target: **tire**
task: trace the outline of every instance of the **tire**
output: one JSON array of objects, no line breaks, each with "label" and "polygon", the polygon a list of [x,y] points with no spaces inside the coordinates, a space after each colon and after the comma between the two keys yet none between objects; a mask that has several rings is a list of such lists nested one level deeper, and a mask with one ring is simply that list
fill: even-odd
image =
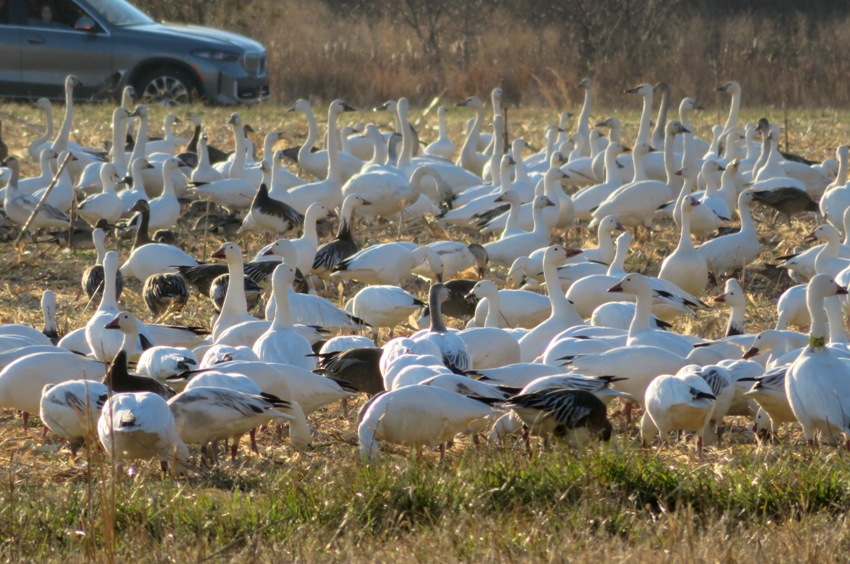
[{"label": "tire", "polygon": [[149,105],[161,105],[165,106],[186,105],[199,98],[199,93],[195,81],[189,73],[179,68],[168,66],[154,68],[143,75],[136,83],[136,88],[141,103]]}]

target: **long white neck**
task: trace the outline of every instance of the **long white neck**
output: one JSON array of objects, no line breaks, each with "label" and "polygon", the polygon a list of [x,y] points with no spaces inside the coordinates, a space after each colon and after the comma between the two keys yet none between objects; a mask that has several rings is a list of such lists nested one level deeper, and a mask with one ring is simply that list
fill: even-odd
[{"label": "long white neck", "polygon": [[173,173],[175,169],[170,166],[163,166],[163,191],[161,197],[176,198],[176,193],[174,187]]},{"label": "long white neck", "polygon": [[589,122],[592,100],[592,88],[585,88],[584,101],[577,125],[578,143],[578,148],[582,155],[586,156],[590,156],[591,152],[590,139],[590,129]]},{"label": "long white neck", "polygon": [[74,115],[73,92],[73,88],[65,88],[65,112],[62,124],[56,139],[52,146],[52,150],[57,154],[67,149],[70,133],[72,127]]},{"label": "long white neck", "polygon": [[633,154],[633,161],[634,173],[632,183],[635,183],[641,181],[648,180],[645,170],[644,165],[644,153],[639,151],[634,153]]},{"label": "long white neck", "polygon": [[544,277],[549,296],[551,308],[551,313],[550,318],[554,318],[562,320],[572,317],[575,313],[573,306],[566,297],[561,287],[556,264],[553,260],[546,260],[544,255],[543,265]]},{"label": "long white neck", "polygon": [[341,189],[342,185],[341,174],[338,151],[335,144],[329,143],[327,150],[328,160],[328,165],[327,180],[337,187]]},{"label": "long white neck", "polygon": [[302,238],[308,240],[317,245],[318,243],[317,223],[319,214],[315,209],[308,209],[306,215],[305,213],[303,232]]},{"label": "long white neck", "polygon": [[606,257],[616,253],[616,249],[612,232],[607,230],[603,224],[600,224],[597,231],[597,249],[602,252]]},{"label": "long white neck", "polygon": [[665,144],[665,155],[666,153],[666,140],[665,131],[667,120],[667,116],[669,104],[669,90],[662,90],[660,106],[659,105],[658,115],[654,129],[652,133],[653,146],[657,148],[661,144]]},{"label": "long white neck", "polygon": [[309,157],[314,146],[318,135],[318,129],[317,122],[311,107],[308,106],[303,110],[308,123],[308,136],[304,143],[299,150],[298,159],[301,162],[305,157]]},{"label": "long white neck", "polygon": [[816,292],[811,291],[811,287],[807,290],[806,299],[807,307],[811,318],[810,333],[810,347],[816,350],[824,350],[826,339],[829,335],[829,323],[825,307],[825,297]]},{"label": "long white neck", "polygon": [[229,170],[229,176],[232,178],[241,178],[245,168],[247,143],[243,126],[239,123],[233,125],[233,130],[235,141],[235,146],[234,157]]},{"label": "long white neck", "polygon": [[292,328],[293,324],[289,304],[288,296],[289,288],[289,284],[278,284],[273,286],[273,290],[276,306],[272,325],[272,329],[281,330]]},{"label": "long white neck", "polygon": [[652,93],[651,91],[643,95],[643,105],[639,128],[637,136],[637,143],[644,143],[651,144],[650,131],[652,107]]},{"label": "long white neck", "polygon": [[104,238],[105,237],[102,231],[98,233],[93,233],[93,241],[96,251],[97,256],[96,261],[96,265],[102,265],[106,254],[106,250]]},{"label": "long white neck", "polygon": [[103,292],[98,310],[108,310],[117,311],[118,307],[116,291],[117,261],[109,264],[104,264],[104,281]]},{"label": "long white neck", "polygon": [[648,291],[642,291],[636,295],[635,313],[629,328],[628,337],[631,339],[637,336],[640,332],[650,329],[650,324],[652,311],[652,297]]},{"label": "long white neck", "polygon": [[45,132],[41,138],[43,143],[53,137],[55,130],[53,120],[52,104],[48,103],[44,109],[45,117],[44,115],[45,128]]},{"label": "long white neck", "polygon": [[247,302],[244,290],[244,270],[242,257],[240,255],[232,257],[228,257],[227,262],[229,277],[228,285],[218,322],[220,322],[227,317],[241,316],[247,314]]},{"label": "long white neck", "polygon": [[743,305],[738,304],[730,306],[730,316],[727,324],[726,335],[728,337],[744,334],[745,315],[746,309],[746,304]]},{"label": "long white neck", "polygon": [[613,150],[605,150],[604,157],[605,184],[615,185],[619,187],[622,183],[622,176],[619,170],[619,166],[617,162],[617,153]]},{"label": "long white neck", "polygon": [[842,188],[848,183],[848,156],[847,152],[839,152],[838,161],[838,170],[836,178],[830,185],[830,189],[835,188]]},{"label": "long white neck", "polygon": [[498,320],[501,316],[501,302],[498,290],[490,293],[486,296],[488,300],[488,310],[484,324],[485,327],[498,327]]},{"label": "long white neck", "polygon": [[146,146],[148,134],[148,119],[146,115],[141,114],[139,117],[139,127],[136,136],[133,150],[131,154],[130,161],[132,162],[137,159],[146,157]]},{"label": "long white neck", "polygon": [[511,202],[505,226],[500,236],[500,240],[519,230],[519,221],[522,204],[518,200]]},{"label": "long white neck", "polygon": [[197,170],[208,170],[211,166],[207,144],[207,141],[203,137],[199,140],[197,149],[198,155],[198,159]]},{"label": "long white neck", "polygon": [[625,260],[628,250],[628,245],[624,244],[617,244],[614,259],[610,265],[606,273],[608,276],[615,277],[620,277],[625,276],[626,273],[624,268]]},{"label": "long white neck", "polygon": [[757,177],[758,173],[764,166],[768,159],[771,148],[771,140],[767,136],[761,146],[761,150],[759,156],[754,165],[752,169],[753,175],[753,179]]},{"label": "long white neck", "polygon": [[[472,127],[469,131],[463,144],[461,150],[461,154],[466,155],[475,155],[483,122],[483,115],[484,113],[483,106],[476,106],[476,115]],[[459,157],[458,164],[460,161]]]},{"label": "long white neck", "polygon": [[414,145],[415,142],[411,131],[408,119],[407,108],[405,104],[399,103],[397,107],[397,113],[401,124],[402,144],[402,150],[397,163],[398,168],[405,168],[410,166],[412,162]]},{"label": "long white neck", "polygon": [[448,136],[447,132],[446,121],[445,110],[441,108],[441,111],[438,112],[439,128],[439,140],[448,140]]},{"label": "long white neck", "polygon": [[847,333],[844,326],[843,313],[839,296],[831,296],[826,298],[824,303],[828,320],[829,340],[830,344],[846,344],[848,341]]},{"label": "long white neck", "polygon": [[[681,216],[681,228],[680,239],[677,245],[676,252],[691,250],[695,250],[691,238],[691,227],[692,211],[685,212],[683,206],[690,206],[690,202],[682,201],[679,205]],[[684,186],[682,191],[684,192]]]},{"label": "long white neck", "polygon": [[543,216],[544,211],[545,207],[532,207],[533,229],[533,233],[537,235],[548,235],[548,228],[545,224]]},{"label": "long white neck", "polygon": [[670,134],[664,137],[663,145],[664,151],[664,164],[666,175],[666,181],[668,185],[674,187],[679,185],[679,177],[675,176],[676,166],[674,151],[674,147],[675,135]]},{"label": "long white neck", "polygon": [[724,132],[730,130],[738,125],[739,116],[741,100],[741,93],[737,91],[732,91],[730,110],[726,123],[723,129]]}]

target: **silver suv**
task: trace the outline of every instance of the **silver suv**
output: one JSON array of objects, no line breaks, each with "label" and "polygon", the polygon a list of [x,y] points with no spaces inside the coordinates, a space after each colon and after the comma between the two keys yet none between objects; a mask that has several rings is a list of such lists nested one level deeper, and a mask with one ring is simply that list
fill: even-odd
[{"label": "silver suv", "polygon": [[83,84],[73,92],[81,99],[117,96],[125,85],[132,85],[145,103],[184,104],[196,97],[213,103],[230,104],[268,99],[269,87],[265,49],[261,44],[238,34],[198,26],[159,24],[125,0],[0,0],[0,97],[27,98],[41,97],[62,98],[65,76],[75,74]]}]

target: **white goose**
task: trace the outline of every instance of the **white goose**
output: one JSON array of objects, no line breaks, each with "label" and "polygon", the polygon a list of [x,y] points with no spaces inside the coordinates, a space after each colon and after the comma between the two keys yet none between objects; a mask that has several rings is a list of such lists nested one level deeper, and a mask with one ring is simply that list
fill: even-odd
[{"label": "white goose", "polygon": [[210,160],[208,146],[209,135],[205,132],[199,136],[197,147],[198,162],[196,166],[192,171],[189,178],[194,185],[209,183],[225,179],[224,175],[213,167]]},{"label": "white goose", "polygon": [[309,342],[294,329],[289,309],[288,296],[288,290],[295,278],[295,270],[293,266],[286,264],[281,264],[275,268],[272,278],[273,291],[275,296],[276,306],[274,318],[269,329],[258,338],[254,344],[253,349],[260,360],[294,365],[311,371],[315,365],[315,359],[311,356],[313,352]]},{"label": "white goose", "polygon": [[476,112],[475,120],[461,148],[460,153],[456,162],[457,166],[462,168],[481,178],[484,166],[488,159],[485,155],[477,152],[477,148],[480,134],[483,124],[484,112],[484,107],[482,102],[477,96],[472,96],[457,104],[457,106],[464,107],[472,107]]},{"label": "white goose", "polygon": [[439,131],[438,139],[426,146],[424,153],[428,155],[438,156],[450,160],[454,157],[455,151],[455,145],[448,136],[446,126],[446,106],[440,105],[438,109]]},{"label": "white goose", "polygon": [[[332,211],[321,202],[315,202],[309,206],[304,217],[303,233],[301,237],[288,242],[295,248],[296,256],[292,265],[305,273],[311,271],[319,243],[316,225],[319,219],[337,217]],[[255,260],[265,260],[260,257],[277,256],[283,256],[283,252],[276,241],[259,252]]]},{"label": "white goose", "polygon": [[708,267],[705,259],[694,247],[691,238],[691,226],[692,210],[697,206],[701,206],[700,202],[691,197],[686,197],[681,204],[681,211],[682,215],[680,239],[675,250],[663,260],[659,274],[659,278],[671,282],[694,296],[701,296],[705,290],[708,283]]},{"label": "white goose", "polygon": [[85,220],[92,225],[96,225],[99,220],[104,219],[110,224],[114,224],[120,218],[124,211],[122,201],[116,193],[116,185],[118,178],[115,167],[110,163],[105,163],[100,170],[100,177],[103,188],[101,193],[89,196],[77,205],[77,213]]},{"label": "white goose", "polygon": [[[473,369],[483,369],[496,367],[519,362],[521,355],[519,343],[512,335],[499,327],[492,312],[488,312],[487,318],[483,327],[472,327],[456,333],[466,346],[471,358]],[[494,283],[488,280],[480,280],[475,285],[466,297],[489,298],[492,307],[498,297],[498,288]],[[490,311],[495,311],[495,307]]]},{"label": "white goose", "polygon": [[442,454],[446,443],[459,433],[466,431],[475,422],[492,414],[492,408],[484,403],[438,387],[416,385],[401,388],[378,396],[365,406],[358,429],[361,457],[365,462],[374,461],[379,451],[379,441],[418,447],[440,445]]},{"label": "white goose", "polygon": [[424,307],[425,303],[398,286],[384,285],[372,285],[362,289],[345,304],[345,309],[371,326],[373,330],[373,339],[377,339],[378,329],[384,327],[390,329],[389,339],[393,339],[393,331],[396,326],[407,321],[410,316]]},{"label": "white goose", "polygon": [[577,314],[575,309],[566,297],[560,287],[556,265],[569,257],[569,252],[562,246],[552,246],[545,249],[543,261],[543,268],[551,306],[551,313],[548,319],[535,327],[519,340],[522,362],[531,362],[542,354],[553,338],[563,331],[573,326],[583,324],[583,319]]},{"label": "white goose", "polygon": [[513,261],[522,256],[527,256],[535,250],[548,245],[549,234],[543,219],[543,208],[556,205],[544,195],[538,195],[533,202],[533,215],[534,227],[532,231],[507,237],[507,238],[485,244],[484,247],[492,263],[507,267],[511,265]]},{"label": "white goose", "polygon": [[[18,189],[19,165],[16,157],[9,157],[3,164],[11,170],[11,175],[5,190],[3,208],[6,215],[10,220],[22,227],[32,214],[38,204],[38,199],[34,196],[22,193]],[[68,216],[52,205],[45,203],[30,223],[30,229],[35,230],[43,228],[62,229],[67,229],[70,222]]]},{"label": "white goose", "polygon": [[40,402],[39,416],[43,424],[54,433],[70,443],[71,452],[74,457],[77,451],[89,437],[93,437],[102,408],[108,397],[108,387],[100,382],[81,380],[73,380],[54,385],[45,385]]},{"label": "white goose", "polygon": [[430,328],[414,337],[413,341],[428,341],[436,344],[440,351],[445,364],[462,371],[472,369],[472,360],[464,342],[457,334],[449,332],[444,323],[441,310],[442,304],[449,296],[449,291],[441,282],[431,286],[429,293],[430,320],[431,324]]},{"label": "white goose", "polygon": [[155,458],[160,460],[164,471],[169,462],[176,460],[179,470],[184,471],[189,469],[189,451],[177,432],[174,418],[168,404],[161,396],[148,392],[124,393],[113,395],[104,405],[97,427],[100,441],[107,453],[114,459],[121,461],[126,460]]},{"label": "white goose", "polygon": [[788,399],[795,416],[801,423],[805,437],[809,443],[813,444],[815,431],[820,431],[826,437],[842,432],[850,447],[850,366],[825,345],[829,326],[824,305],[825,299],[830,296],[846,294],[847,290],[834,282],[827,274],[817,274],[809,283],[807,291],[807,304],[812,322],[810,331],[809,344],[789,368],[785,382],[785,388]]},{"label": "white goose", "polygon": [[670,432],[676,430],[694,430],[697,436],[697,451],[701,460],[703,451],[703,435],[714,410],[716,401],[710,387],[698,374],[686,374],[681,376],[662,375],[652,381],[647,388],[645,398],[646,411],[641,421],[641,437],[646,446],[659,434],[666,444]]},{"label": "white goose", "polygon": [[[555,204],[554,208],[546,207],[543,216],[544,222],[549,230],[557,227],[566,229],[573,225],[575,217],[575,211],[570,197],[565,194],[561,186],[561,180],[567,178],[567,174],[556,167],[552,167],[545,174],[543,180],[543,194]],[[533,203],[529,202],[521,206],[514,221],[517,228],[523,231],[530,231],[533,227]],[[510,212],[505,212],[488,221],[482,232],[486,233],[498,231],[503,232],[507,227]]]},{"label": "white goose", "polygon": [[735,269],[742,268],[756,260],[761,252],[761,248],[753,221],[750,212],[750,205],[753,201],[753,195],[751,191],[745,189],[738,198],[738,207],[741,218],[741,228],[740,232],[719,237],[702,244],[697,250],[705,259],[710,272],[719,278],[729,271]]},{"label": "white goose", "polygon": [[[148,243],[134,249],[126,261],[121,265],[120,272],[124,279],[136,278],[141,281],[146,281],[151,275],[165,273],[177,273],[177,266],[196,266],[200,263],[181,249],[175,246],[162,243]],[[140,230],[145,226],[140,225]]]},{"label": "white goose", "polygon": [[151,212],[149,228],[154,231],[161,229],[171,229],[176,225],[180,215],[180,203],[178,202],[172,175],[178,172],[179,160],[175,158],[167,158],[162,165],[162,172],[163,190],[160,196],[149,201],[149,205]]},{"label": "white goose", "polygon": [[340,262],[334,269],[331,276],[336,278],[357,280],[369,284],[384,284],[400,286],[402,280],[409,276],[416,267],[426,260],[434,278],[441,281],[443,268],[442,261],[435,251],[429,247],[419,247],[406,243],[397,242],[374,245],[362,250]]},{"label": "white goose", "polygon": [[[327,179],[331,171],[331,155],[335,153],[336,166],[339,176],[338,182],[340,186],[363,167],[363,161],[344,153],[339,153],[338,141],[339,135],[336,124],[336,119],[342,112],[355,110],[341,100],[336,100],[330,104],[328,124],[328,139],[334,138],[338,142],[331,142],[326,150],[313,152],[313,147],[317,138],[317,124],[309,101],[300,98],[288,111],[299,111],[305,114],[309,127],[308,136],[298,153],[298,162],[300,167],[319,179]],[[306,205],[298,211],[305,212]]]},{"label": "white goose", "polygon": [[132,207],[140,200],[149,200],[144,185],[144,170],[153,170],[153,166],[145,159],[136,159],[130,162],[129,174],[122,179],[121,183],[127,187],[117,193],[122,205],[122,215],[129,215],[132,211]]}]

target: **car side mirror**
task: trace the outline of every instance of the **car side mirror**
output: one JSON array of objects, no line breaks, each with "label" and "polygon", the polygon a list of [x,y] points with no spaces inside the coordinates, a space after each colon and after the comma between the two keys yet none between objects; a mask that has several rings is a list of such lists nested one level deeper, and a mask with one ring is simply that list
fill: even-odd
[{"label": "car side mirror", "polygon": [[96,25],[94,21],[91,17],[85,16],[81,16],[74,24],[74,29],[80,31],[84,31],[93,32],[97,30]]}]

